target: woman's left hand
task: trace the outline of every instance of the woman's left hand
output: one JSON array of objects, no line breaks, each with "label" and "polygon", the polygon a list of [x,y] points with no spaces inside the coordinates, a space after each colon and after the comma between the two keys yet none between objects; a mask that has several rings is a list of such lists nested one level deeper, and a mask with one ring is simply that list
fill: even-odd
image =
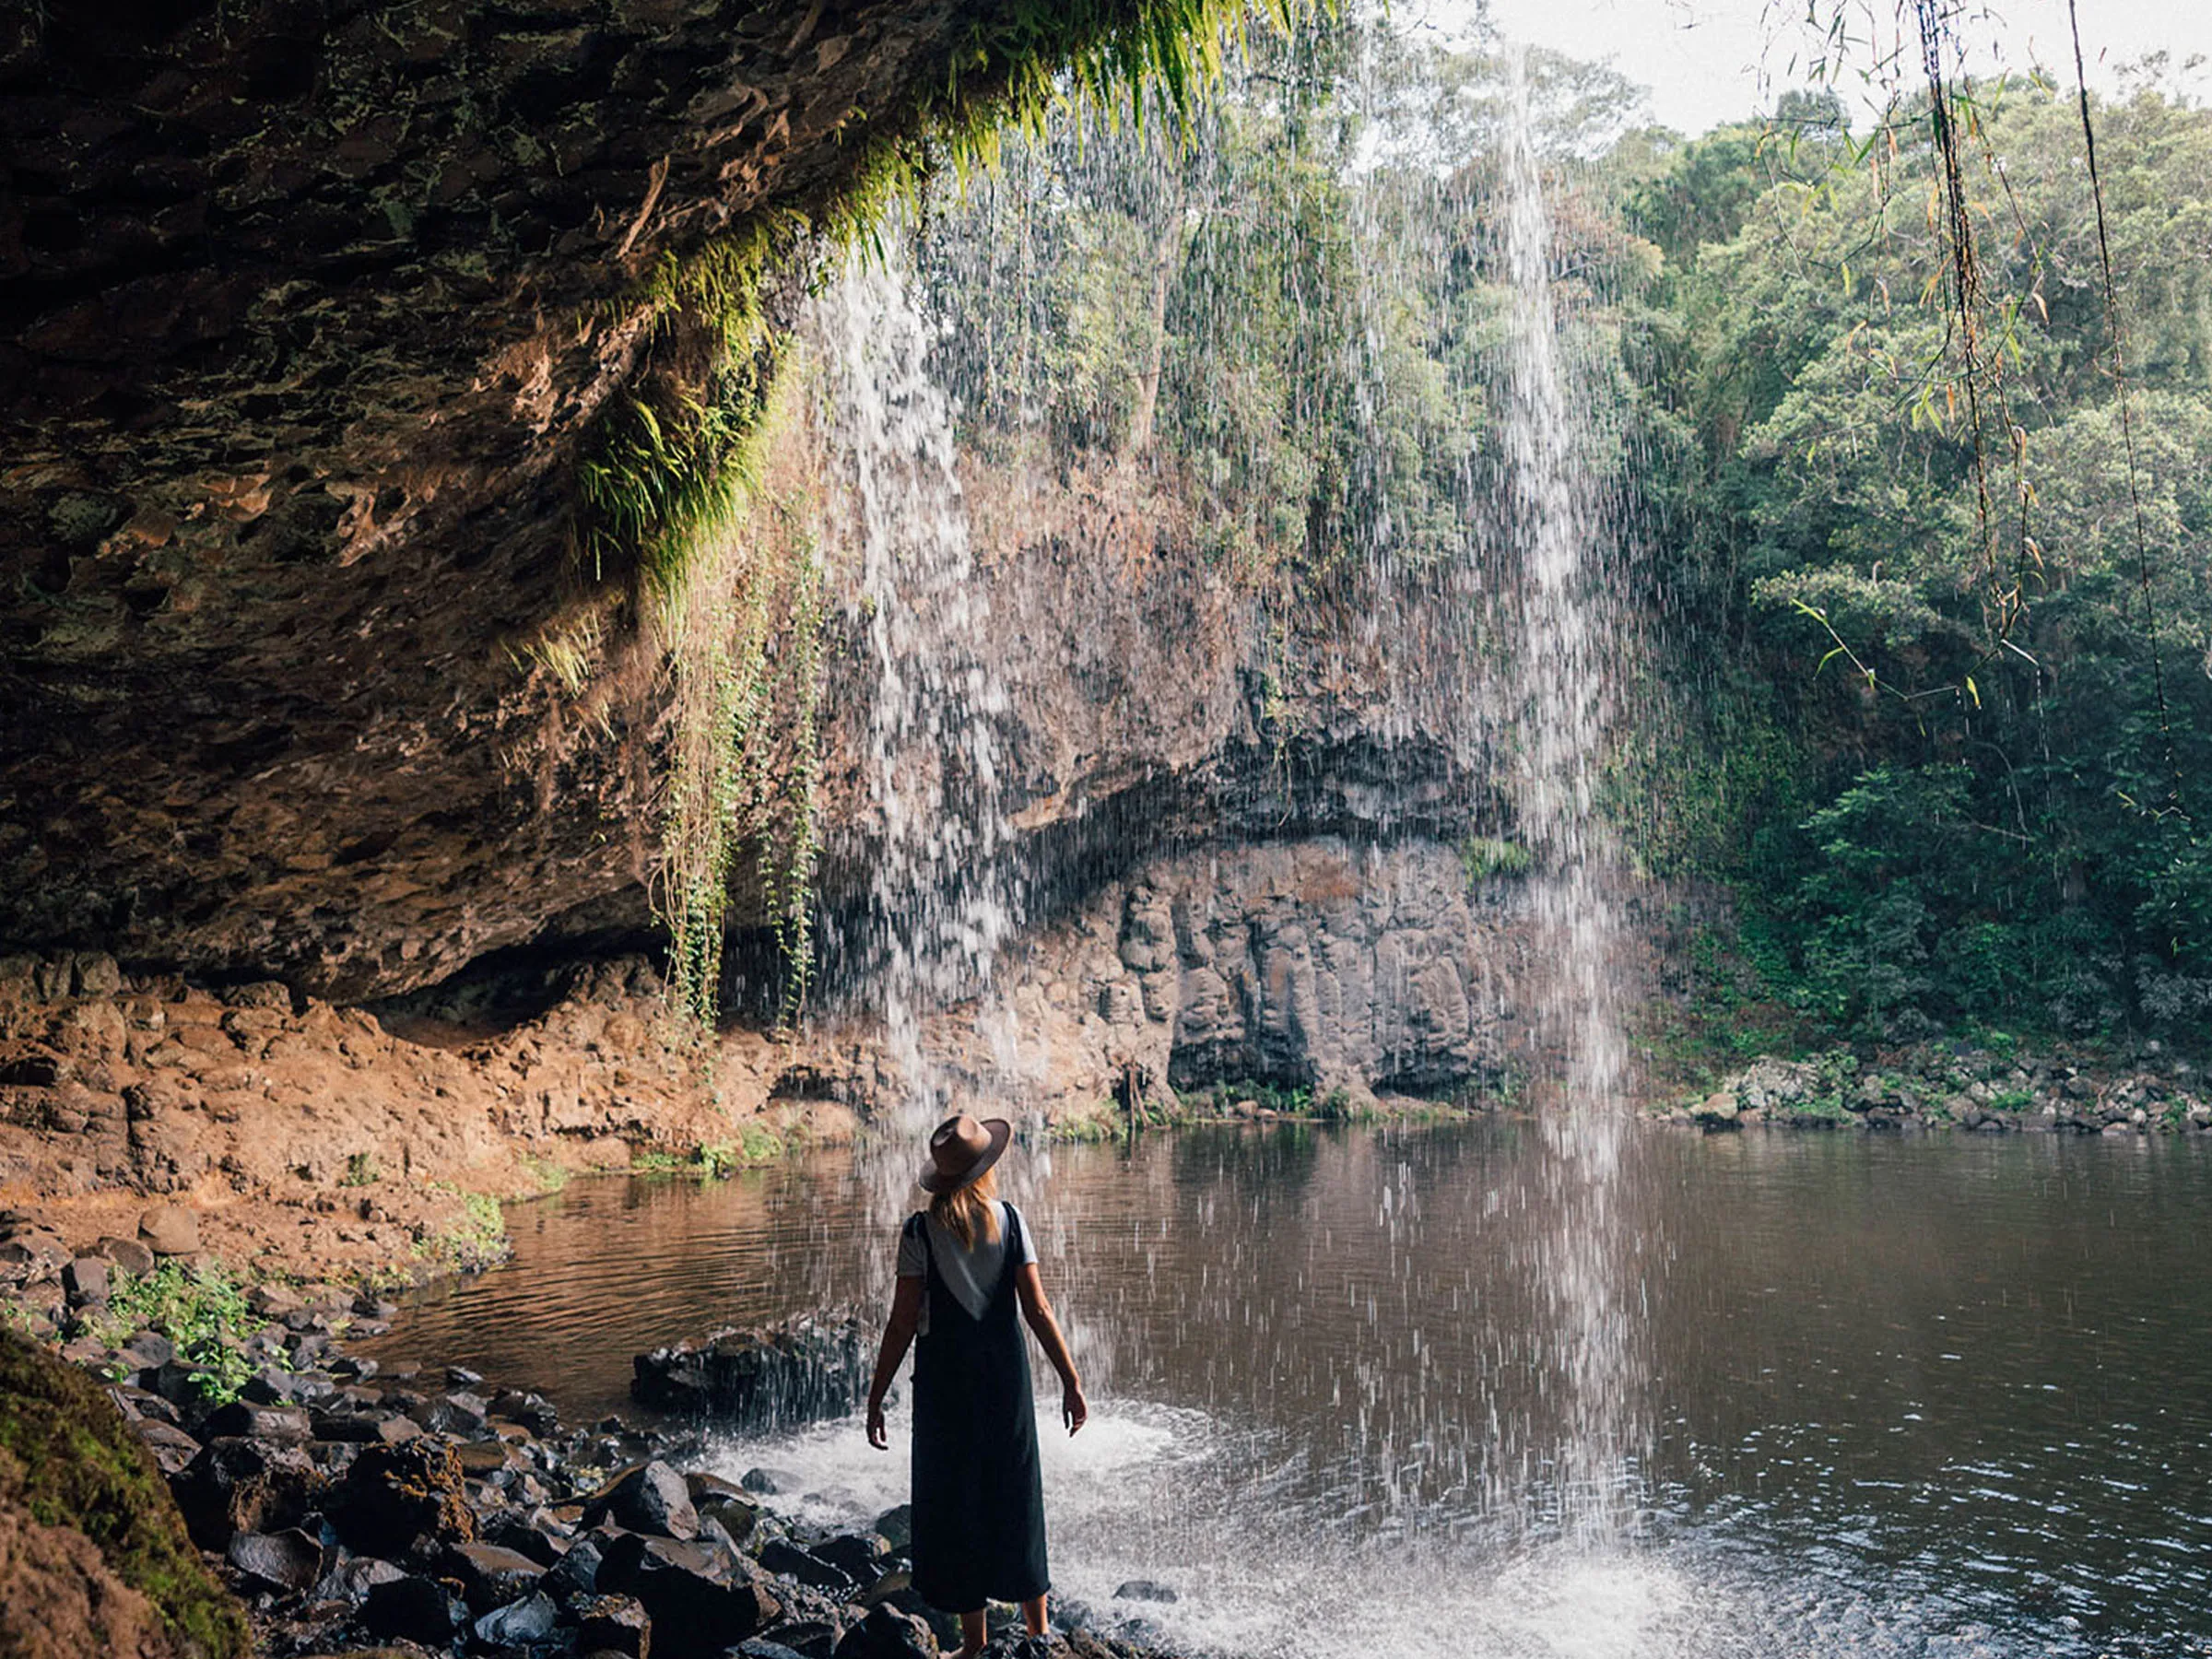
[{"label": "woman's left hand", "polygon": [[881,1402],[871,1400],[867,1406],[866,1419],[866,1435],[869,1445],[879,1451],[888,1449],[888,1437],[884,1406]]},{"label": "woman's left hand", "polygon": [[1088,1402],[1079,1383],[1071,1382],[1064,1385],[1063,1416],[1071,1436],[1079,1430],[1088,1420]]}]

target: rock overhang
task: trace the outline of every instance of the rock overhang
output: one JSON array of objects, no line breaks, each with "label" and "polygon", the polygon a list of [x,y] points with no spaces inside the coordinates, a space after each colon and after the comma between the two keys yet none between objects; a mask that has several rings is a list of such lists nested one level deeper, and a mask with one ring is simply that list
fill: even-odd
[{"label": "rock overhang", "polygon": [[958,98],[987,100],[1017,72],[1021,40],[1049,53],[1202,8],[1126,0],[1052,8],[959,0],[852,5],[825,0],[415,0],[415,4],[178,4],[23,14],[0,39],[0,442],[9,460],[0,477],[0,937],[23,945],[85,945],[209,971],[272,971],[327,995],[359,996],[420,984],[637,883],[651,836],[635,755],[649,731],[558,754],[544,734],[564,717],[555,688],[521,669],[514,646],[573,597],[578,459],[610,406],[697,378],[719,326],[679,276],[735,232],[830,208]]}]

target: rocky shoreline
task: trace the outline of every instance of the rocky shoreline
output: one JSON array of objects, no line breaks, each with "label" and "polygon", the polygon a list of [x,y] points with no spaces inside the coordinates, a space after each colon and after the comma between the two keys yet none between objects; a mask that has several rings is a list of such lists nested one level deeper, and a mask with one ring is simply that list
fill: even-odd
[{"label": "rocky shoreline", "polygon": [[1648,1118],[1714,1131],[1757,1125],[1804,1129],[1927,1129],[1986,1134],[2052,1133],[2118,1136],[2212,1133],[2212,1083],[2191,1060],[2152,1044],[2132,1064],[2097,1064],[1971,1044],[1936,1042],[1866,1054],[1839,1047],[1799,1061],[1763,1056],[1724,1079],[1719,1088],[1689,1099],[1659,1102],[1646,1109]]},{"label": "rocky shoreline", "polygon": [[[821,1530],[780,1516],[760,1500],[779,1488],[764,1469],[734,1483],[706,1468],[712,1441],[702,1427],[640,1428],[615,1418],[571,1429],[542,1394],[458,1369],[380,1364],[346,1352],[344,1336],[379,1328],[393,1310],[370,1295],[256,1292],[252,1328],[226,1334],[242,1371],[211,1382],[209,1366],[159,1330],[102,1327],[101,1287],[87,1255],[71,1260],[64,1357],[107,1382],[92,1410],[117,1413],[169,1485],[191,1543],[244,1606],[254,1652],[272,1659],[334,1653],[608,1659],[927,1659],[957,1642],[957,1629],[921,1602],[910,1584],[902,1508],[848,1530]],[[1021,1637],[1010,1608],[994,1613],[993,1653],[1002,1659],[1161,1659],[1105,1631],[1080,1605],[1055,1603],[1055,1633],[1044,1641]],[[841,1328],[823,1343],[784,1333],[721,1335],[725,1370],[746,1353],[795,1363],[852,1347]],[[0,1622],[14,1623],[48,1587],[12,1579],[0,1588]],[[208,1651],[206,1643],[145,1641],[146,1659]],[[36,1253],[43,1241],[18,1226],[0,1252]],[[21,1337],[0,1336],[17,1361],[32,1353]],[[0,1403],[0,1447],[18,1437]],[[11,1517],[0,1488],[0,1542]],[[31,1644],[36,1659],[72,1648]]]}]

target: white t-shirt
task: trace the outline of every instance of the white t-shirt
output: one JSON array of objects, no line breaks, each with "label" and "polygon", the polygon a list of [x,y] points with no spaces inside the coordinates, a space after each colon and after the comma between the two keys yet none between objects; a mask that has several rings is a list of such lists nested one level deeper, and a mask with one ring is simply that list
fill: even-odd
[{"label": "white t-shirt", "polygon": [[[920,1212],[929,1232],[929,1251],[947,1287],[971,1316],[981,1318],[987,1308],[1004,1270],[1015,1209],[1008,1202],[998,1200],[998,1233],[996,1239],[977,1238],[972,1248],[963,1248],[955,1235],[925,1212]],[[925,1277],[928,1265],[921,1240],[901,1230],[896,1273],[901,1277]],[[1032,1231],[1023,1219],[1019,1265],[1036,1263],[1039,1259]],[[924,1300],[921,1331],[927,1331],[928,1302]]]}]

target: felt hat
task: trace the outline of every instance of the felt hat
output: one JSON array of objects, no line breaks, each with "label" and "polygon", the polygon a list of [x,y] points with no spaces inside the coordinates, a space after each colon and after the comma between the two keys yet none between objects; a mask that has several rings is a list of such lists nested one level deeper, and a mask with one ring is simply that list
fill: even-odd
[{"label": "felt hat", "polygon": [[917,1180],[924,1190],[934,1194],[950,1194],[978,1179],[1000,1159],[1009,1143],[1012,1126],[1006,1119],[979,1120],[962,1112],[940,1124],[929,1138],[930,1161],[922,1171]]}]

